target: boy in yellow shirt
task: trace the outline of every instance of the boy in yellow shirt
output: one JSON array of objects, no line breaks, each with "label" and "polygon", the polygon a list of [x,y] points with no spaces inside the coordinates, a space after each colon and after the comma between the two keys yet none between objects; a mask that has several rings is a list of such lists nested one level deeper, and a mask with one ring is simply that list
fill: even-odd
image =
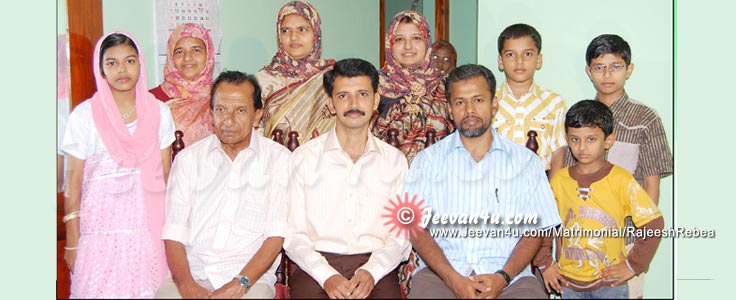
[{"label": "boy in yellow shirt", "polygon": [[[546,239],[543,249],[550,253],[539,256],[546,288],[561,292],[563,298],[611,298],[627,299],[630,294],[626,282],[637,274],[646,271],[661,240],[660,236],[643,236],[644,233],[662,229],[664,224],[662,215],[656,205],[628,171],[605,160],[606,151],[613,145],[615,138],[613,131],[613,116],[611,110],[603,103],[591,100],[583,100],[572,106],[566,114],[565,125],[568,146],[578,163],[562,169],[552,177],[550,183],[556,199],[562,220],[561,230],[556,237],[556,263],[551,260],[551,238]],[[623,235],[635,233],[624,230],[624,219],[630,215],[637,228],[639,237],[631,251],[626,255]]]}]

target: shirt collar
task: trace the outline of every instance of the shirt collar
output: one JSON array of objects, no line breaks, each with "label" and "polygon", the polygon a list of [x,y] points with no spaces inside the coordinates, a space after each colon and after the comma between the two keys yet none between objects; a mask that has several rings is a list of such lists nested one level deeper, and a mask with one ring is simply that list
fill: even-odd
[{"label": "shirt collar", "polygon": [[[542,92],[537,85],[533,82],[532,83],[529,90],[522,97],[522,98],[527,95],[532,94],[537,98],[542,98],[541,95]],[[504,81],[502,88],[503,93],[501,98],[505,97],[505,95],[509,95],[510,97],[514,98],[513,92],[512,91],[507,81]]]},{"label": "shirt collar", "polygon": [[[325,141],[325,145],[323,149],[323,154],[332,151],[338,151],[336,150],[344,151],[341,146],[337,137],[336,132],[336,127],[333,127],[327,134]],[[369,129],[366,133],[367,137],[367,142],[365,148],[364,153],[376,152],[380,150],[379,149]]]},{"label": "shirt collar", "polygon": [[[500,136],[496,133],[495,128],[491,127],[489,129],[491,132],[493,140],[490,148],[488,153],[492,152],[495,150],[506,152],[508,155],[511,151],[507,141],[502,140]],[[461,149],[465,150],[464,146],[460,137],[459,128],[447,138],[450,138],[450,146],[446,154],[451,155],[453,151],[456,151]]]},{"label": "shirt collar", "polygon": [[623,93],[610,107],[611,111],[613,111],[622,107],[624,104],[629,98],[627,94],[624,89],[624,91]]},{"label": "shirt collar", "polygon": [[[258,138],[261,138],[253,128],[250,135],[250,141],[249,146],[239,152],[238,155],[243,152],[250,151],[256,154],[261,152],[262,147],[261,142]],[[209,146],[209,153],[211,154],[218,151],[224,155],[226,154],[222,146],[222,143],[216,135],[217,134],[212,134],[212,140]]]}]

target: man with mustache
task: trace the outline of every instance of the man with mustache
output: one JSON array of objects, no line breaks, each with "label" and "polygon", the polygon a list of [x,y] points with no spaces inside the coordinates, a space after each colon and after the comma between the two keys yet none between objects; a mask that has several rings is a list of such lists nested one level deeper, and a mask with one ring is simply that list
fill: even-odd
[{"label": "man with mustache", "polygon": [[425,200],[433,214],[481,214],[488,212],[499,215],[503,222],[510,216],[536,214],[536,221],[513,225],[486,223],[466,226],[473,230],[490,230],[519,229],[500,236],[465,237],[461,236],[431,236],[428,228],[449,229],[441,224],[431,224],[412,238],[412,244],[419,255],[419,267],[414,271],[409,298],[532,298],[549,299],[528,266],[541,244],[541,239],[521,235],[527,231],[548,229],[560,224],[560,218],[542,163],[533,152],[497,134],[490,124],[499,107],[494,93],[496,82],[490,70],[480,65],[464,65],[452,70],[445,83],[450,112],[457,131],[421,152],[415,157],[405,183],[404,190],[412,197]]},{"label": "man with mustache", "polygon": [[283,247],[295,265],[288,276],[291,298],[401,298],[398,280],[398,264],[408,258],[410,244],[408,240],[395,237],[383,223],[384,208],[400,189],[408,169],[407,160],[399,150],[373,136],[369,131],[370,120],[379,103],[378,84],[378,72],[372,64],[360,59],[345,59],[336,63],[333,69],[324,74],[323,84],[329,99],[327,103],[329,109],[337,118],[334,129],[310,141],[293,151],[290,163],[290,177],[287,193],[289,230]]}]

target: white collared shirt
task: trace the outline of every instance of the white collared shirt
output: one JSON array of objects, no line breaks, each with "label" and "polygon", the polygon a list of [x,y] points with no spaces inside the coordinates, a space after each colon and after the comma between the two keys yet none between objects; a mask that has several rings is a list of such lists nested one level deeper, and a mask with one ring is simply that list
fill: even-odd
[{"label": "white collared shirt", "polygon": [[[185,245],[191,273],[195,280],[209,280],[216,289],[232,280],[257,252],[267,237],[284,237],[286,232],[286,204],[283,195],[286,188],[290,152],[283,146],[252,132],[249,146],[238,153],[234,160],[230,159],[223,150],[219,139],[213,134],[186,148],[177,155],[171,170],[166,200],[166,219],[161,238],[180,242]],[[275,270],[280,259],[276,259],[270,268],[259,280],[272,286],[275,282]]]},{"label": "white collared shirt", "polygon": [[411,247],[409,240],[395,237],[384,224],[387,220],[380,215],[386,213],[384,207],[400,190],[407,172],[408,164],[403,154],[397,149],[366,132],[368,138],[364,153],[355,163],[340,145],[334,128],[329,132],[309,141],[294,151],[289,168],[291,172],[287,196],[289,207],[289,232],[283,245],[287,255],[322,286],[328,278],[338,273],[319,252],[325,252],[348,255],[352,254],[371,253],[369,261],[359,268],[370,272],[376,282],[397,267],[399,263],[407,259]]}]

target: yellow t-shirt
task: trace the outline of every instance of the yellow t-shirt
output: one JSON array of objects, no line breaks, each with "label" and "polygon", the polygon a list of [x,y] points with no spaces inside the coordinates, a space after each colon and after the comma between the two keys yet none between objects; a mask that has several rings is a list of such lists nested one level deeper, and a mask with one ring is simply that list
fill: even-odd
[{"label": "yellow t-shirt", "polygon": [[586,193],[578,190],[579,182],[570,175],[570,167],[564,168],[553,176],[550,183],[557,202],[562,221],[562,242],[559,262],[561,275],[580,281],[595,281],[601,278],[601,270],[607,266],[616,264],[625,260],[624,237],[624,218],[630,215],[638,228],[661,216],[661,212],[643,189],[630,174],[623,168],[613,165],[609,173],[598,180],[591,183],[586,200],[583,199]]}]

